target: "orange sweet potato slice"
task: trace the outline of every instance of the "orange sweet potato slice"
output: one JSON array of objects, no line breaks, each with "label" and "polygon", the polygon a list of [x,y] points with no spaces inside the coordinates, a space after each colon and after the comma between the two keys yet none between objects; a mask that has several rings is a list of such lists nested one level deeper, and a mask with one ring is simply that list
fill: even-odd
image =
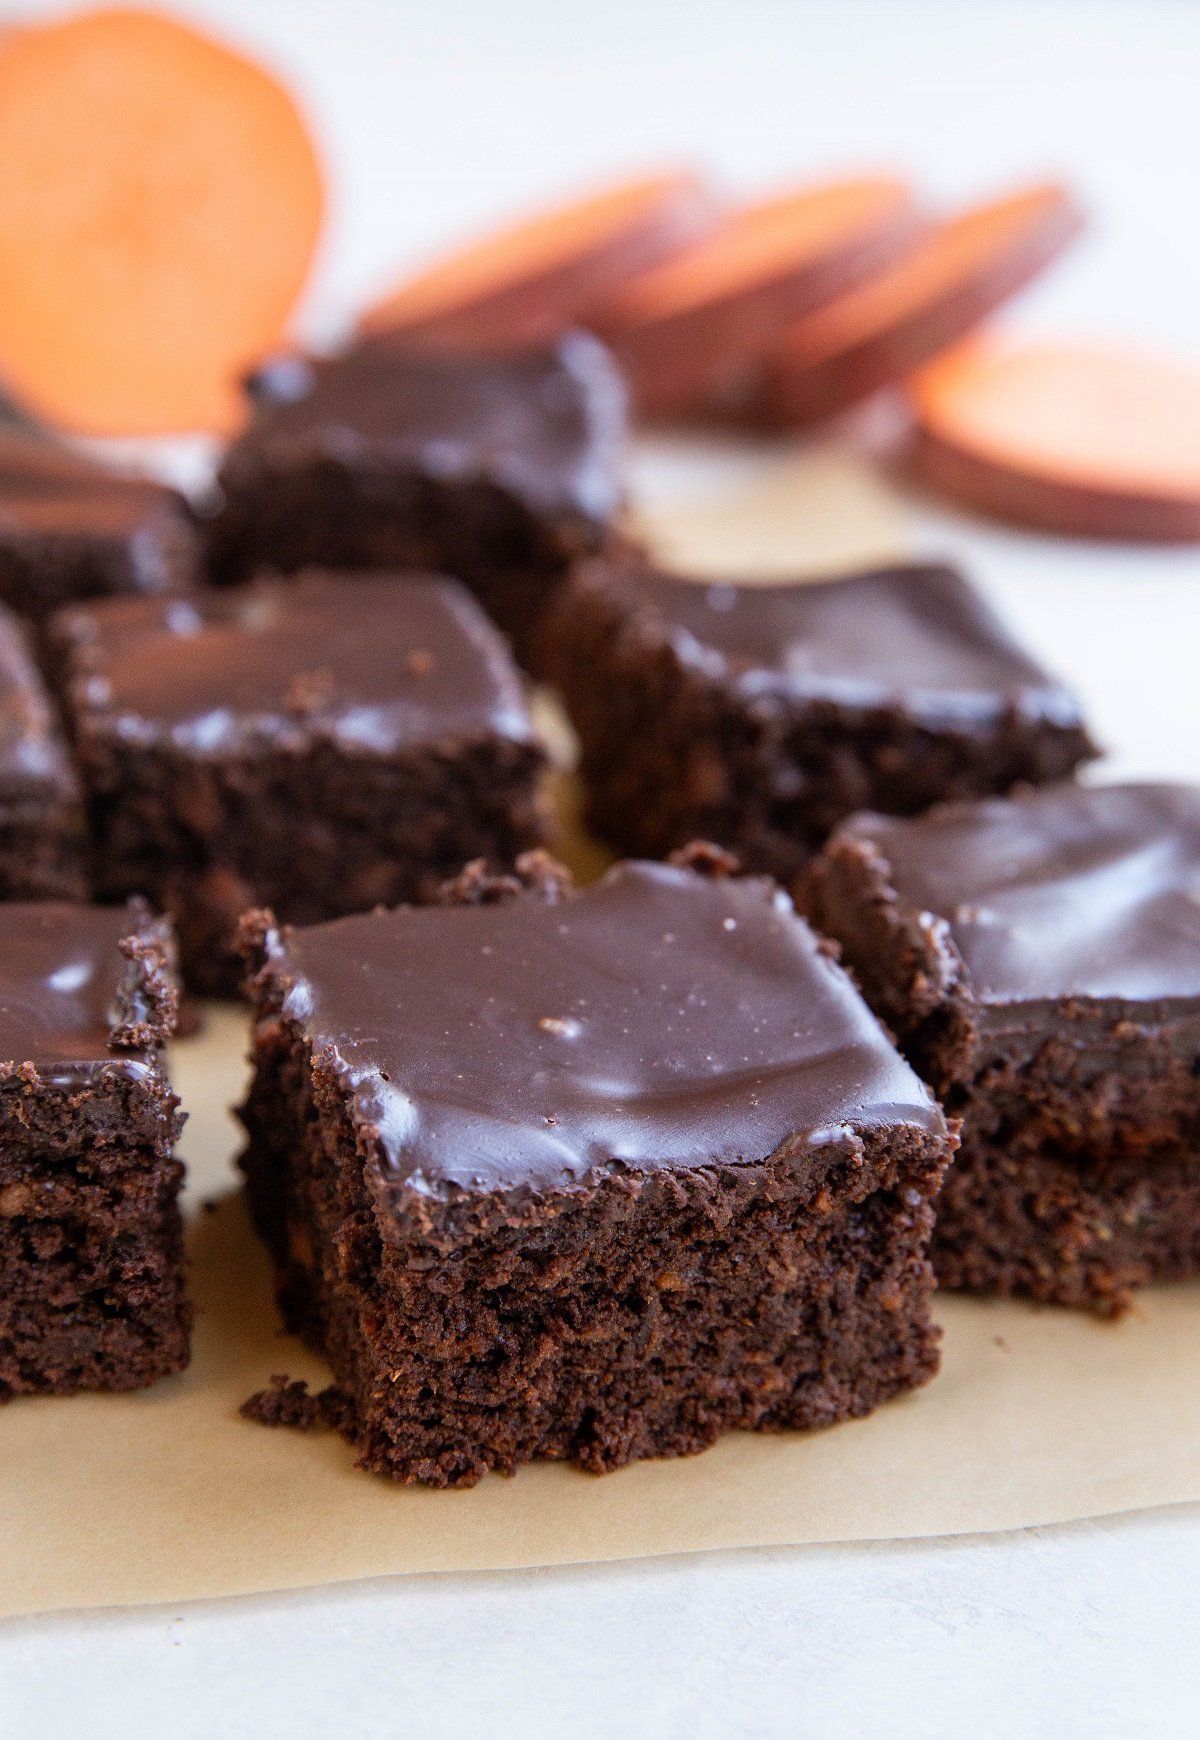
[{"label": "orange sweet potato slice", "polygon": [[447,255],[387,294],[361,317],[360,331],[473,349],[530,343],[557,335],[627,277],[668,256],[715,222],[716,203],[699,177],[687,170],[672,170],[610,186],[575,201],[538,212]]},{"label": "orange sweet potato slice", "polygon": [[626,284],[608,304],[595,309],[590,323],[610,342],[629,379],[635,404],[647,415],[677,415],[699,408],[737,382],[739,374],[788,322],[819,307],[895,257],[916,235],[918,220],[906,185],[892,178],[871,177],[805,187],[732,212],[708,237]]},{"label": "orange sweet potato slice", "polygon": [[0,47],[0,382],[27,410],[72,432],[106,435],[226,429],[238,414],[238,375],[279,341],[308,272],[323,216],[322,182],[314,147],[293,99],[275,78],[254,63],[180,22],[146,10],[104,10],[7,32]]},{"label": "orange sweet potato slice", "polygon": [[978,342],[947,354],[918,374],[910,389],[918,424],[913,456],[918,473],[932,485],[982,511],[1029,526],[1084,535],[1171,541],[1200,540],[1200,370],[1119,346],[1074,342],[1005,345]]},{"label": "orange sweet potato slice", "polygon": [[906,376],[960,338],[1049,264],[1081,229],[1082,215],[1068,191],[1055,184],[1044,184],[967,211],[936,227],[914,248],[853,291],[791,326],[764,362],[758,406],[768,421],[789,426],[808,426],[841,411]]}]

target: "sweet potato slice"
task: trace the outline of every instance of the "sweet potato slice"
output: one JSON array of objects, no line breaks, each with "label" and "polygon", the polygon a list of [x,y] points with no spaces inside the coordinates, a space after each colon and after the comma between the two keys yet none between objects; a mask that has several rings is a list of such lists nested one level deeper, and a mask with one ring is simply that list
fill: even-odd
[{"label": "sweet potato slice", "polygon": [[649,415],[677,415],[695,409],[722,393],[788,322],[822,305],[895,257],[915,236],[919,223],[906,185],[894,179],[879,177],[837,181],[792,191],[732,212],[713,232],[673,258],[627,283],[607,305],[595,308],[589,323],[610,342],[628,377],[636,406]]},{"label": "sweet potato slice", "polygon": [[239,373],[279,341],[306,277],[320,228],[323,203],[321,176],[310,136],[290,95],[267,71],[182,23],[146,10],[105,10],[7,32],[0,45],[0,383],[31,412],[76,433],[125,435],[229,427],[237,414]]},{"label": "sweet potato slice", "polygon": [[920,475],[934,486],[984,512],[1030,526],[1084,535],[1171,541],[1200,540],[1200,371],[1137,351],[1090,343],[1048,343],[1008,346],[978,342],[950,353],[920,373],[910,387],[918,424],[912,459]]},{"label": "sweet potato slice", "polygon": [[916,247],[856,289],[792,326],[764,362],[758,405],[768,421],[791,426],[808,426],[843,410],[910,373],[972,329],[997,306],[1021,288],[1056,257],[1081,228],[1082,216],[1070,194],[1057,184],[1045,184],[972,209],[936,227]]},{"label": "sweet potato slice", "polygon": [[535,343],[558,335],[625,278],[662,259],[708,229],[715,220],[717,205],[698,175],[678,169],[616,185],[538,213],[445,256],[386,295],[362,316],[359,330],[472,349]]}]

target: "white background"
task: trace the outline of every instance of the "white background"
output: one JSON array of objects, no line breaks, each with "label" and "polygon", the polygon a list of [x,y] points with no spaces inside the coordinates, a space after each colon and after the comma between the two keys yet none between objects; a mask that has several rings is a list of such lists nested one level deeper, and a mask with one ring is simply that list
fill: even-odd
[{"label": "white background", "polygon": [[[328,1736],[754,1735],[1193,1736],[1200,1728],[1200,1516],[1185,1509],[978,1540],[746,1553],[526,1574],[401,1579],[272,1598],[30,1619],[0,1626],[0,1736]],[[307,313],[310,333],[331,334],[356,303],[439,243],[528,201],[662,159],[696,158],[735,189],[857,167],[905,168],[947,204],[1046,171],[1072,179],[1094,216],[1091,237],[1005,318],[1016,329],[1128,337],[1200,357],[1200,5],[885,1],[651,0],[214,0],[181,8],[275,58],[307,97],[333,168],[337,209]],[[1117,773],[1195,775],[1197,756],[1200,559],[1197,554],[1048,542],[922,512],[915,519],[923,546],[959,554],[1039,652],[1080,689]],[[712,473],[713,454],[643,454],[637,476],[646,491],[685,490]]]}]

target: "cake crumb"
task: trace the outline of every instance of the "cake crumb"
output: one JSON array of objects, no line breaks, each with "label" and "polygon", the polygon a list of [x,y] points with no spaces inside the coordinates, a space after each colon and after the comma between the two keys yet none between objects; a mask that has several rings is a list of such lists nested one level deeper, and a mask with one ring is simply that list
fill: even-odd
[{"label": "cake crumb", "polygon": [[238,1409],[241,1416],[266,1426],[311,1430],[326,1427],[353,1436],[348,1397],[333,1385],[315,1394],[310,1393],[306,1380],[292,1380],[285,1374],[273,1374],[267,1387],[254,1393]]}]

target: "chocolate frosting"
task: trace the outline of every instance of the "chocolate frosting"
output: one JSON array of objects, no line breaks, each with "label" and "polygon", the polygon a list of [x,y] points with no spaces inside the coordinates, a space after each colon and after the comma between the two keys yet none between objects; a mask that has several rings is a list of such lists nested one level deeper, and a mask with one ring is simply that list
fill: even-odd
[{"label": "chocolate frosting", "polygon": [[964,965],[970,990],[978,1003],[998,1005],[1072,998],[1152,1003],[1200,997],[1200,787],[1164,784],[1080,787],[1066,783],[1006,799],[948,805],[917,819],[858,817],[844,831],[871,842],[887,863],[889,879],[903,906],[942,920]]},{"label": "chocolate frosting", "polygon": [[619,469],[626,436],[625,390],[606,349],[588,334],[574,332],[549,347],[491,357],[447,355],[400,348],[393,342],[374,339],[329,359],[283,358],[251,380],[254,420],[226,460],[219,481],[233,492],[246,474],[324,462],[356,471],[411,469],[450,483],[488,481],[517,495],[539,514],[577,516],[604,527],[620,507]]},{"label": "chocolate frosting", "polygon": [[172,580],[156,537],[156,521],[176,521],[184,513],[181,500],[173,491],[149,479],[119,474],[94,464],[67,449],[11,431],[0,431],[0,537],[56,539],[130,545],[134,582],[148,593],[166,587]]},{"label": "chocolate frosting", "polygon": [[57,632],[70,644],[75,708],[123,739],[149,743],[167,741],[196,755],[219,755],[256,742],[301,748],[319,735],[333,739],[341,749],[385,753],[410,744],[433,744],[499,735],[524,743],[534,735],[521,682],[502,638],[458,582],[435,576],[305,573],[293,581],[265,579],[236,590],[195,593],[164,600],[120,598],[76,608],[60,620]]},{"label": "chocolate frosting", "polygon": [[703,583],[635,566],[623,568],[594,563],[585,577],[638,616],[639,631],[662,640],[681,663],[746,695],[824,702],[856,708],[900,707],[927,725],[986,726],[1011,710],[1028,719],[1078,727],[1080,712],[1072,696],[1026,655],[980,597],[954,569],[941,566],[905,565],[814,583]]},{"label": "chocolate frosting", "polygon": [[598,1173],[760,1162],[788,1144],[798,1152],[880,1125],[942,1133],[942,1116],[842,972],[779,890],[765,880],[715,879],[663,864],[626,862],[589,888],[554,902],[526,894],[505,904],[398,910],[357,916],[275,937],[264,974],[268,993],[342,1075],[360,1123],[377,1133],[389,1181],[420,1193],[561,1188]]},{"label": "chocolate frosting", "polygon": [[11,804],[47,796],[72,801],[76,795],[76,782],[57,720],[40,678],[25,631],[19,621],[0,606],[0,802]]},{"label": "chocolate frosting", "polygon": [[[42,1079],[63,1087],[87,1082],[100,1067],[136,1076],[145,1074],[167,1030],[158,1026],[157,1000],[169,994],[157,980],[163,972],[157,954],[164,933],[161,925],[136,910],[47,902],[0,902],[0,1078],[24,1064],[32,1064]],[[121,940],[136,935],[148,944],[149,965],[121,953]],[[168,1027],[174,1019],[174,990],[171,986]]]}]

